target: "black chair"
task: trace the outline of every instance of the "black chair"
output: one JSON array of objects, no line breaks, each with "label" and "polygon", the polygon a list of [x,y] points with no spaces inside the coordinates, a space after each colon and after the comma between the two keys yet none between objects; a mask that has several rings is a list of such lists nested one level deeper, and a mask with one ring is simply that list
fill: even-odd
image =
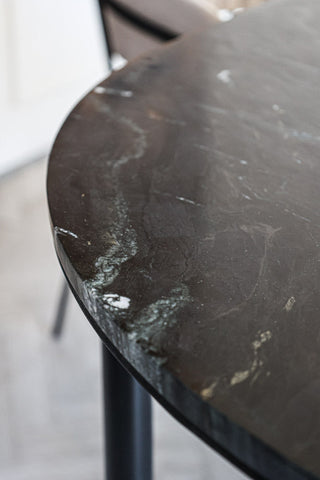
[{"label": "black chair", "polygon": [[153,0],[99,0],[103,19],[108,42],[111,53],[115,52],[120,54],[128,60],[130,60],[158,45],[163,42],[171,40],[188,31],[202,27],[216,18],[218,9],[208,2],[198,5],[187,0],[161,0],[161,2]]}]

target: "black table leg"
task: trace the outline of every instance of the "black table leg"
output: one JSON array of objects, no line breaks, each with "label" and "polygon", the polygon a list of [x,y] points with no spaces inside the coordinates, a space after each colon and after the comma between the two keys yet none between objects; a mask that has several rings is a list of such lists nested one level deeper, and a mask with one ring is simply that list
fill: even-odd
[{"label": "black table leg", "polygon": [[120,364],[103,344],[103,373],[104,395],[105,444],[106,480],[152,480],[152,435],[151,412],[151,397],[140,385]]}]

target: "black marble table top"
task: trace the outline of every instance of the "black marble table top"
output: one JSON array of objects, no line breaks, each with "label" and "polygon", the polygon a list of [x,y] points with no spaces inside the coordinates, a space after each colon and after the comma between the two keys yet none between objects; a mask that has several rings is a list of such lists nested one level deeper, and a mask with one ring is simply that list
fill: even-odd
[{"label": "black marble table top", "polygon": [[48,199],[57,255],[76,297],[100,336],[145,386],[186,426],[256,478],[283,479],[320,478],[320,52],[320,0],[276,0],[242,14],[232,21],[181,39],[136,60],[91,91],[69,115],[54,144],[48,168]]}]

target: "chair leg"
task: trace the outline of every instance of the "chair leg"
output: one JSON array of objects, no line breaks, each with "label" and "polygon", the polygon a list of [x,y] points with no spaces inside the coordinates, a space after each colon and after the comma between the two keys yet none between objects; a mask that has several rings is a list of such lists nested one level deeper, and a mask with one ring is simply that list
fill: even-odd
[{"label": "chair leg", "polygon": [[108,65],[110,72],[112,72],[112,68],[111,57],[114,51],[113,46],[112,39],[111,37],[107,19],[108,15],[108,1],[106,0],[98,0],[100,11],[100,13],[102,24],[105,40],[106,51],[107,55],[107,59]]},{"label": "chair leg", "polygon": [[52,336],[55,338],[60,338],[62,331],[64,323],[67,304],[68,302],[69,293],[69,289],[68,285],[66,281],[64,281],[62,287],[57,311],[54,323],[52,330]]},{"label": "chair leg", "polygon": [[105,434],[105,479],[110,480],[152,480],[152,433],[151,410],[151,397],[129,373],[125,370],[103,344],[103,379]]}]

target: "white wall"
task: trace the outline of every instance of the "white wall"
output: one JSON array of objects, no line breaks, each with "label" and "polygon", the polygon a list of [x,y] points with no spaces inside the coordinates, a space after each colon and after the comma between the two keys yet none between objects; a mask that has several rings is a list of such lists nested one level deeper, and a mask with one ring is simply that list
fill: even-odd
[{"label": "white wall", "polygon": [[0,174],[5,172],[25,162],[47,154],[57,130],[71,107],[82,95],[107,74],[107,63],[105,46],[97,0],[0,0]]}]

